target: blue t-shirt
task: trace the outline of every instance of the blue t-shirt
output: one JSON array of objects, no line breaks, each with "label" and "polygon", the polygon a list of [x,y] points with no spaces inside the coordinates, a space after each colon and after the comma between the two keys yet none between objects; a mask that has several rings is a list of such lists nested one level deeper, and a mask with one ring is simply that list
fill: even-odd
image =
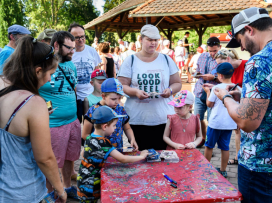
[{"label": "blue t-shirt", "polygon": [[5,62],[8,58],[14,51],[15,50],[11,47],[7,46],[5,46],[0,53],[0,75],[4,74],[3,73],[3,69],[4,65]]},{"label": "blue t-shirt", "polygon": [[[124,108],[118,104],[116,108],[112,110],[114,110],[118,115],[127,115],[124,117],[118,118],[118,121],[116,125],[116,128],[112,135],[111,135],[107,137],[111,142],[111,143],[118,151],[122,151],[122,150],[117,148],[123,148],[123,141],[122,137],[123,133],[123,126],[129,121],[129,117],[126,112]],[[102,105],[99,103],[98,103],[89,108],[88,112],[85,114],[84,118],[90,122],[91,122],[92,118],[92,115],[95,110],[96,109]],[[94,129],[94,127],[92,130],[93,133]]]},{"label": "blue t-shirt", "polygon": [[[271,99],[272,87],[272,41],[259,52],[250,58],[247,63],[245,67],[242,89],[242,98],[270,99],[270,101],[267,110],[263,119],[259,127],[255,131],[247,133],[241,130],[241,145],[239,153],[239,164],[240,164],[249,170],[252,170],[258,172],[272,172],[272,103]],[[254,110],[259,111],[257,108]]]},{"label": "blue t-shirt", "polygon": [[[50,116],[50,128],[57,127],[69,124],[77,119],[77,108],[75,92],[71,87],[69,83],[66,79],[61,70],[57,68],[55,73],[51,77],[51,81],[47,83],[38,90],[40,94],[46,101],[52,101],[52,105],[53,109],[58,107]],[[66,76],[75,87],[77,80],[77,73],[75,65],[70,61],[58,64],[63,70]]]}]

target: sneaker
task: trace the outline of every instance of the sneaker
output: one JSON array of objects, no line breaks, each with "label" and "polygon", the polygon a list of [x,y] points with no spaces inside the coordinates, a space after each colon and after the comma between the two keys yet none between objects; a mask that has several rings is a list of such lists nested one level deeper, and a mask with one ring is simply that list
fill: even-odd
[{"label": "sneaker", "polygon": [[65,188],[66,194],[67,192],[67,197],[73,198],[79,200],[79,199],[77,195],[77,190],[75,186],[71,186],[70,188]]},{"label": "sneaker", "polygon": [[45,201],[47,203],[55,203],[56,199],[54,197],[54,191],[53,191],[49,193],[44,197],[43,201]]},{"label": "sneaker", "polygon": [[225,178],[227,178],[227,172],[225,171],[221,171],[220,168],[216,168],[217,171]]}]

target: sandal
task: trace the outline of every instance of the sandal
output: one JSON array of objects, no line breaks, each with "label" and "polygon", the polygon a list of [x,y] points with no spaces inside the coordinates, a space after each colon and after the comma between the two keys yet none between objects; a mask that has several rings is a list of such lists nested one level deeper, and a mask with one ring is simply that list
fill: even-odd
[{"label": "sandal", "polygon": [[227,171],[221,171],[220,168],[216,168],[217,171],[225,178],[227,178]]},{"label": "sandal", "polygon": [[238,165],[238,160],[234,158],[234,159],[228,161],[228,165]]}]

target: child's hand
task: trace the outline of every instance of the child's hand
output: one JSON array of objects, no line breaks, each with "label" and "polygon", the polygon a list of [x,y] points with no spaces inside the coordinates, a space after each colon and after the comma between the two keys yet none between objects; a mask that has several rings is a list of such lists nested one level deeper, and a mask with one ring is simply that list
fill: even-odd
[{"label": "child's hand", "polygon": [[209,92],[210,90],[210,88],[206,86],[204,85],[206,84],[202,85],[202,87],[205,92]]},{"label": "child's hand", "polygon": [[135,139],[133,140],[131,140],[131,147],[134,147],[134,151],[138,151],[138,146]]},{"label": "child's hand", "polygon": [[148,150],[143,150],[142,152],[141,150],[140,156],[144,157],[145,158],[146,158],[148,154]]},{"label": "child's hand", "polygon": [[185,146],[181,144],[176,144],[175,149],[185,149]]},{"label": "child's hand", "polygon": [[186,148],[191,149],[192,149],[196,148],[196,144],[195,146],[194,142],[192,142],[185,144]]},{"label": "child's hand", "polygon": [[84,157],[84,147],[81,151],[80,155],[83,157]]}]

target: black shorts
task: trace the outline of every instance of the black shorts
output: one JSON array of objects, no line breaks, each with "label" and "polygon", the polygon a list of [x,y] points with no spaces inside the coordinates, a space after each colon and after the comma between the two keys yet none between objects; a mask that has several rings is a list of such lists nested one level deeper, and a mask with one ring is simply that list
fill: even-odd
[{"label": "black shorts", "polygon": [[167,146],[163,139],[163,136],[166,124],[162,124],[160,125],[155,126],[135,125],[130,125],[134,133],[135,139],[138,145],[140,151],[141,150],[150,149],[152,148],[156,150],[165,150]]}]

